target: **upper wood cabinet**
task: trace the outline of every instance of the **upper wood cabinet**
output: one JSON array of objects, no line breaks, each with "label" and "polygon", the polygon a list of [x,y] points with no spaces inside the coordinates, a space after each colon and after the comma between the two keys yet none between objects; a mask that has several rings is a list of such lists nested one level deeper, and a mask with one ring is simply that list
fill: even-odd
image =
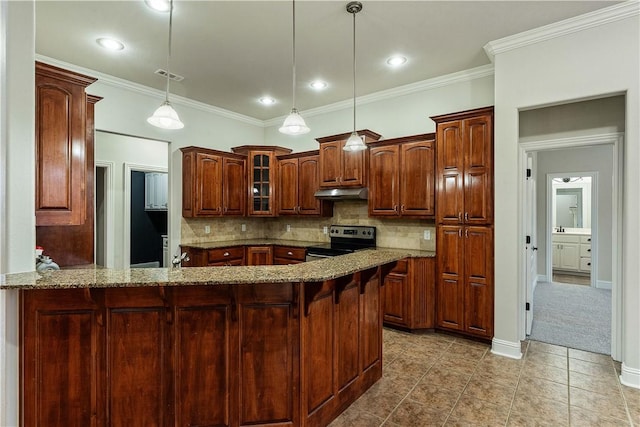
[{"label": "upper wood cabinet", "polygon": [[314,151],[278,156],[278,165],[279,169],[278,178],[278,215],[332,216],[333,210],[333,202],[316,198],[314,194],[319,188],[319,151]]},{"label": "upper wood cabinet", "polygon": [[246,195],[245,157],[219,151],[195,147],[181,148],[183,158],[182,167],[182,217],[243,216],[246,211]]},{"label": "upper wood cabinet", "polygon": [[437,125],[436,189],[436,221],[442,224],[469,224],[482,225],[493,224],[493,107],[433,117]]},{"label": "upper wood cabinet", "polygon": [[277,205],[278,189],[276,188],[277,176],[278,171],[276,161],[276,156],[291,153],[291,149],[275,146],[256,146],[247,145],[232,148],[233,152],[247,156],[248,165],[247,169],[248,183],[247,189],[248,205],[248,215],[253,216],[277,216]]},{"label": "upper wood cabinet", "polygon": [[[316,139],[320,145],[319,161],[320,165],[320,179],[319,186],[332,188],[341,187],[367,187],[368,160],[368,155],[367,150],[356,152],[346,152],[342,149],[352,132],[320,138]],[[369,130],[361,130],[357,133],[364,138],[365,143],[376,141],[382,136]]]},{"label": "upper wood cabinet", "polygon": [[435,214],[434,168],[435,156],[435,134],[431,133],[370,143],[369,164],[369,216],[378,216],[407,217],[420,218],[433,218]]},{"label": "upper wood cabinet", "polygon": [[84,89],[97,79],[42,63],[36,61],[35,108],[36,174],[36,197],[35,210],[37,226],[72,225],[83,225],[87,217],[86,207],[88,190],[87,185],[87,97]]}]

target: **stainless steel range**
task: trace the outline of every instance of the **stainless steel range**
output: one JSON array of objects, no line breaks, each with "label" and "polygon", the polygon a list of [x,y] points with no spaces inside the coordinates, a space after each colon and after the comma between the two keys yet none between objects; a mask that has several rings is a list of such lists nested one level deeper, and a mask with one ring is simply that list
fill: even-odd
[{"label": "stainless steel range", "polygon": [[376,228],[368,226],[353,226],[331,225],[329,232],[330,238],[330,243],[317,245],[305,248],[307,249],[306,261],[310,261],[346,254],[358,250],[376,247]]}]

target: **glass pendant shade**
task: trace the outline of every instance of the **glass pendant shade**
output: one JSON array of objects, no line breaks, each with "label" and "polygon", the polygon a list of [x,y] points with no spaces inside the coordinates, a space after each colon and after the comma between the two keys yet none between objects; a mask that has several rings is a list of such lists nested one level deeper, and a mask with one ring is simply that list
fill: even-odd
[{"label": "glass pendant shade", "polygon": [[296,108],[293,108],[290,114],[286,118],[283,124],[279,129],[279,132],[289,135],[299,135],[308,133],[310,129],[306,124],[303,118],[298,112]]},{"label": "glass pendant shade", "polygon": [[154,126],[164,129],[181,129],[184,127],[184,123],[179,119],[178,115],[169,102],[170,101],[166,101],[157,109],[156,109],[152,116],[147,119],[147,122]]},{"label": "glass pendant shade", "polygon": [[347,140],[343,149],[344,151],[353,152],[365,150],[367,149],[367,147],[363,140],[363,138],[354,131]]}]

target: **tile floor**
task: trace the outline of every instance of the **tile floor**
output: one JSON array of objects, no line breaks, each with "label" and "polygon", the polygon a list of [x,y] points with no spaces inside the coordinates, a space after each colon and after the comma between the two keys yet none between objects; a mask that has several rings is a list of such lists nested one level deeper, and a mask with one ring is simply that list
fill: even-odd
[{"label": "tile floor", "polygon": [[437,333],[407,333],[384,328],[383,377],[329,426],[340,427],[479,426],[640,426],[640,390],[621,385],[618,379],[620,365],[608,356],[532,341],[523,343],[523,360],[516,360],[492,355],[488,345]]}]

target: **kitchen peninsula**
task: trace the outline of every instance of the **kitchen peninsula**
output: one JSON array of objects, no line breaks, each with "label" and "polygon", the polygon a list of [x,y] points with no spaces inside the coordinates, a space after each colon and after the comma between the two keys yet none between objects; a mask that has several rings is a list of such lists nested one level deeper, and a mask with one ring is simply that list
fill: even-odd
[{"label": "kitchen peninsula", "polygon": [[361,251],[328,259],[293,265],[120,270],[92,269],[5,275],[0,282],[0,289],[20,289],[21,301],[21,425],[76,426],[127,425],[161,426],[177,425],[222,426],[259,425],[288,426],[325,426],[382,376],[382,323],[381,288],[385,276],[399,260],[413,255],[410,250],[378,250]]}]

